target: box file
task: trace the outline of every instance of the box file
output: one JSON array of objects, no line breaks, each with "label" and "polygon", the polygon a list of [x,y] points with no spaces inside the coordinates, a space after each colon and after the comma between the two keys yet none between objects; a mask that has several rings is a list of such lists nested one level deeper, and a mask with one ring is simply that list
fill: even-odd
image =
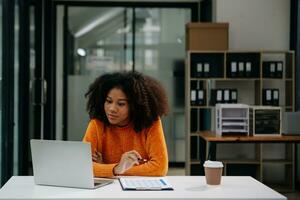
[{"label": "box file", "polygon": [[237,89],[231,89],[230,92],[230,103],[237,103]]},{"label": "box file", "polygon": [[262,69],[263,73],[263,77],[267,77],[265,78],[271,77],[270,72],[270,62],[266,61],[264,61],[263,64],[263,71]]},{"label": "box file", "polygon": [[228,89],[224,89],[223,92],[224,94],[223,103],[230,103],[230,90]]},{"label": "box file", "polygon": [[210,101],[210,105],[214,105],[218,103],[223,103],[221,104],[228,103],[237,103],[237,98],[238,94],[237,93],[237,89],[212,89],[211,92]]},{"label": "box file", "polygon": [[283,76],[283,62],[281,61],[264,61],[263,64],[263,77],[268,78],[282,78]]},{"label": "box file", "polygon": [[201,89],[198,89],[197,92],[197,105],[200,106],[204,106],[206,103],[205,99],[206,100],[205,90]]},{"label": "box file", "polygon": [[224,77],[224,69],[223,65],[224,59],[224,55],[225,54],[216,52],[217,53],[200,53],[194,52],[190,54],[190,56],[191,78],[201,78],[220,77],[220,78]]},{"label": "box file", "polygon": [[191,78],[196,78],[197,76],[197,64],[191,64],[190,68],[191,74]]},{"label": "box file", "polygon": [[282,78],[283,76],[283,62],[282,61],[278,61],[276,67],[276,78]]},{"label": "box file", "polygon": [[244,62],[239,62],[238,65],[238,76],[240,77],[244,77]]},{"label": "box file", "polygon": [[235,62],[231,62],[230,72],[231,76],[232,77],[236,77],[237,75],[237,63]]},{"label": "box file", "polygon": [[219,89],[211,89],[210,101],[210,105],[215,105],[217,103],[221,103],[222,101],[222,91]]},{"label": "box file", "polygon": [[246,67],[245,72],[245,76],[248,77],[252,77],[252,66],[251,62],[246,62],[246,66],[245,69]]},{"label": "box file", "polygon": [[269,69],[270,71],[270,77],[275,77],[276,66],[274,62],[271,62],[270,65]]},{"label": "box file", "polygon": [[226,54],[226,76],[230,78],[260,78],[260,74],[261,56],[259,53],[253,52],[242,52],[238,53],[234,52],[230,52]]},{"label": "box file", "polygon": [[217,89],[219,90],[216,90],[216,103],[222,103],[223,99],[223,91],[221,89]]},{"label": "box file", "polygon": [[279,89],[263,89],[263,105],[267,105],[278,106],[279,104]]},{"label": "box file", "polygon": [[279,104],[279,89],[273,89],[272,92],[272,105],[274,106],[278,106]]},{"label": "box file", "polygon": [[195,106],[197,104],[196,100],[197,102],[197,90],[193,89],[191,91],[191,98],[190,96],[191,100],[191,106]]},{"label": "box file", "polygon": [[204,63],[204,71],[203,76],[205,77],[209,77],[210,75],[210,64],[208,63]]},{"label": "box file", "polygon": [[191,82],[190,97],[190,102],[191,106],[196,106],[197,104],[197,81],[193,81]]},{"label": "box file", "polygon": [[197,77],[202,77],[203,75],[203,64],[201,63],[197,63],[197,67],[196,74]]},{"label": "box file", "polygon": [[272,90],[270,89],[263,89],[263,105],[272,105]]}]

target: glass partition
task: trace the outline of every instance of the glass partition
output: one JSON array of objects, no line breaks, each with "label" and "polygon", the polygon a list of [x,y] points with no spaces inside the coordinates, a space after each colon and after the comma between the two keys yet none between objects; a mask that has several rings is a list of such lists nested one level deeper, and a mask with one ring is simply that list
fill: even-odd
[{"label": "glass partition", "polygon": [[[108,72],[124,70],[132,70],[132,60],[130,59],[131,47],[132,45],[128,39],[127,35],[130,34],[131,28],[131,22],[127,20],[128,15],[132,15],[132,10],[127,8],[115,7],[112,8],[108,7],[103,8],[101,7],[69,7],[68,12],[68,22],[69,30],[74,42],[73,50],[70,45],[71,50],[73,53],[74,65],[68,66],[67,85],[68,83],[67,92],[68,97],[67,110],[68,110],[67,117],[67,136],[68,140],[81,140],[85,132],[89,118],[85,109],[86,107],[86,100],[83,96],[87,90],[89,85],[93,82],[95,78],[101,74]],[[78,21],[77,17],[80,17],[80,22]]]},{"label": "glass partition", "polygon": [[[185,47],[185,24],[191,21],[191,9],[187,8],[141,8],[119,7],[68,7],[67,12],[61,6],[57,10],[57,30],[64,29],[64,35],[57,32],[57,44],[59,48],[57,50],[57,77],[63,77],[63,68],[67,71],[66,82],[57,79],[58,88],[57,93],[57,102],[68,102],[63,105],[58,105],[60,108],[57,113],[65,112],[66,117],[57,116],[57,126],[66,126],[66,139],[71,140],[81,140],[85,132],[89,118],[86,109],[86,99],[83,97],[90,83],[99,75],[108,72],[123,70],[136,70],[151,76],[161,81],[168,93],[171,111],[168,117],[163,118],[164,129],[169,155],[169,161],[184,162],[185,158],[184,115],[184,69]],[[63,42],[67,47],[69,58],[63,57],[69,61],[65,63],[59,60],[64,54],[59,49],[63,48]],[[64,16],[68,17],[67,25],[62,23]],[[65,82],[67,85],[65,92],[61,87]],[[64,127],[57,127],[57,133],[61,132]],[[58,134],[56,138],[60,139],[62,134]],[[61,122],[66,119],[66,123]]]},{"label": "glass partition", "polygon": [[169,153],[169,160],[180,162],[184,161],[185,138],[184,129],[185,125],[184,116],[184,70],[185,48],[185,24],[191,21],[191,13],[189,9],[163,8],[137,8],[135,11],[136,20],[135,29],[135,69],[156,78],[163,84],[167,91],[170,107],[170,112],[168,116],[163,118],[164,130]]}]

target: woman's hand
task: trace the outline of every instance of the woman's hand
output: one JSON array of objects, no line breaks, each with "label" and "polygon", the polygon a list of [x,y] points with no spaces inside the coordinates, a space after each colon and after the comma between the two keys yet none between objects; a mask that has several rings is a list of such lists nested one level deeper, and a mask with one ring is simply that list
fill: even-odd
[{"label": "woman's hand", "polygon": [[137,165],[139,164],[139,160],[143,159],[142,158],[140,154],[137,151],[133,150],[132,151],[126,152],[123,154],[120,160],[119,164],[114,167],[114,174],[122,174],[126,171],[132,167],[136,164]]},{"label": "woman's hand", "polygon": [[102,155],[100,152],[96,151],[95,152],[92,156],[92,160],[95,162],[102,164],[103,164],[103,160]]}]

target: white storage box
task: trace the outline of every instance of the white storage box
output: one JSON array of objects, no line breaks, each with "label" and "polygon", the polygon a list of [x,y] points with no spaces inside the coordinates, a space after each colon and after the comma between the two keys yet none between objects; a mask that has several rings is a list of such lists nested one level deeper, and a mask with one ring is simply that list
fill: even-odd
[{"label": "white storage box", "polygon": [[249,133],[249,106],[245,104],[216,104],[216,131],[217,135],[234,134],[239,134],[248,135]]},{"label": "white storage box", "polygon": [[281,107],[273,106],[251,106],[250,109],[250,134],[254,136],[270,136],[279,135],[280,137],[282,130],[282,118]]}]

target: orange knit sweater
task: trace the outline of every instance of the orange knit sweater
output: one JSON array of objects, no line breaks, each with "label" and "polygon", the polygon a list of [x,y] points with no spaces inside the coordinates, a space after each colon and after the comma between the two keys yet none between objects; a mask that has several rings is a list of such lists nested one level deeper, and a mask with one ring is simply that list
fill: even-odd
[{"label": "orange knit sweater", "polygon": [[93,154],[96,150],[102,154],[104,164],[93,162],[93,166],[94,176],[99,177],[112,177],[113,173],[112,171],[115,166],[120,160],[122,154],[128,151],[135,150],[145,159],[148,159],[146,163],[135,166],[128,170],[122,175],[145,176],[165,176],[168,169],[168,159],[167,150],[162,127],[161,121],[160,119],[154,122],[151,127],[143,130],[139,133],[134,132],[132,123],[125,127],[105,126],[100,120],[94,119],[89,122],[87,130],[83,139],[84,142],[90,142]]}]

